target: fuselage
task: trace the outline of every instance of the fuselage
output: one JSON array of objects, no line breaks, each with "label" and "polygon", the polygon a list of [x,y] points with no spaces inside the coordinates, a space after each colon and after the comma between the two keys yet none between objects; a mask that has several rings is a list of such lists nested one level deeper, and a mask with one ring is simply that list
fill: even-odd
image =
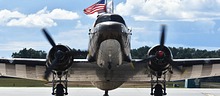
[{"label": "fuselage", "polygon": [[[91,62],[97,62],[97,63],[100,67],[109,69],[115,68],[118,66],[119,66],[125,62],[129,62],[131,61],[130,48],[130,34],[131,34],[124,21],[122,17],[118,15],[114,14],[105,14],[98,16],[93,28],[90,31],[89,53],[88,60]],[[109,63],[111,66],[111,68],[110,68]]]},{"label": "fuselage", "polygon": [[95,22],[93,27],[90,31],[89,35],[90,35],[89,49],[89,53],[87,58],[89,62],[93,62],[97,64],[100,68],[101,70],[105,70],[105,73],[98,75],[99,74],[98,72],[97,77],[104,78],[100,76],[104,76],[105,79],[97,82],[95,80],[93,83],[95,86],[103,90],[109,90],[114,89],[120,86],[125,81],[114,81],[114,78],[111,77],[114,76],[118,73],[114,72],[119,69],[120,65],[127,64],[126,62],[131,62],[130,43],[130,37],[131,33],[129,29],[127,27],[122,17],[116,14],[104,14],[98,16],[96,21]]}]

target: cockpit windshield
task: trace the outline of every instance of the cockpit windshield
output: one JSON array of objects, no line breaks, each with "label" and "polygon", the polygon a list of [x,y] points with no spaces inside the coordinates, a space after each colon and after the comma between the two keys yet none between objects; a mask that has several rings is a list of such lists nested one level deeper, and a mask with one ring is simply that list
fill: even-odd
[{"label": "cockpit windshield", "polygon": [[107,21],[112,21],[119,22],[125,25],[126,26],[125,22],[121,16],[114,14],[110,14],[112,15],[103,15],[99,17],[98,18],[96,21],[94,26],[98,24],[99,23]]}]

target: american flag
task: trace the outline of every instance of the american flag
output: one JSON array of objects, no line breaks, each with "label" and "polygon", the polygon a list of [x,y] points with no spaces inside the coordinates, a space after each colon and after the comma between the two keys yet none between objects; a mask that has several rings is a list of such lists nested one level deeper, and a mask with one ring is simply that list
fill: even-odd
[{"label": "american flag", "polygon": [[92,5],[85,9],[84,8],[84,13],[88,15],[88,14],[92,14],[96,12],[102,13],[100,12],[106,12],[106,7],[105,0],[101,0],[96,3]]}]

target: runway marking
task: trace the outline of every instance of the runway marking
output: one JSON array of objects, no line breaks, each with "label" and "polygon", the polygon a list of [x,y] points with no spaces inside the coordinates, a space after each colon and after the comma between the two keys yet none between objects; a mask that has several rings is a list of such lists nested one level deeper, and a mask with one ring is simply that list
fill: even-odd
[{"label": "runway marking", "polygon": [[201,93],[204,94],[206,96],[215,96],[215,95],[208,93]]}]

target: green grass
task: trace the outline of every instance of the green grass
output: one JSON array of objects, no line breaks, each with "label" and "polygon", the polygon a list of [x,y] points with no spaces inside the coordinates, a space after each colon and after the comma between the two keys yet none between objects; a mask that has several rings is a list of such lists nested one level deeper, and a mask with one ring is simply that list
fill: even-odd
[{"label": "green grass", "polygon": [[0,87],[47,87],[43,84],[47,83],[43,81],[31,80],[25,79],[13,78],[0,78]]},{"label": "green grass", "polygon": [[[48,82],[44,81],[32,80],[27,79],[13,78],[0,78],[0,87],[46,87],[51,86],[51,83],[47,84],[46,83]],[[125,88],[150,88],[150,83],[142,82],[129,82],[131,83],[124,84],[120,87]],[[69,82],[68,85],[70,87],[95,87],[89,82],[79,82],[81,83],[73,82]],[[220,83],[214,82],[201,82],[201,88],[220,88]],[[173,84],[177,84],[180,86],[178,87],[174,87],[177,88],[184,88],[184,81],[180,81],[176,82],[167,82],[166,85],[167,88],[174,88],[173,85]]]}]

